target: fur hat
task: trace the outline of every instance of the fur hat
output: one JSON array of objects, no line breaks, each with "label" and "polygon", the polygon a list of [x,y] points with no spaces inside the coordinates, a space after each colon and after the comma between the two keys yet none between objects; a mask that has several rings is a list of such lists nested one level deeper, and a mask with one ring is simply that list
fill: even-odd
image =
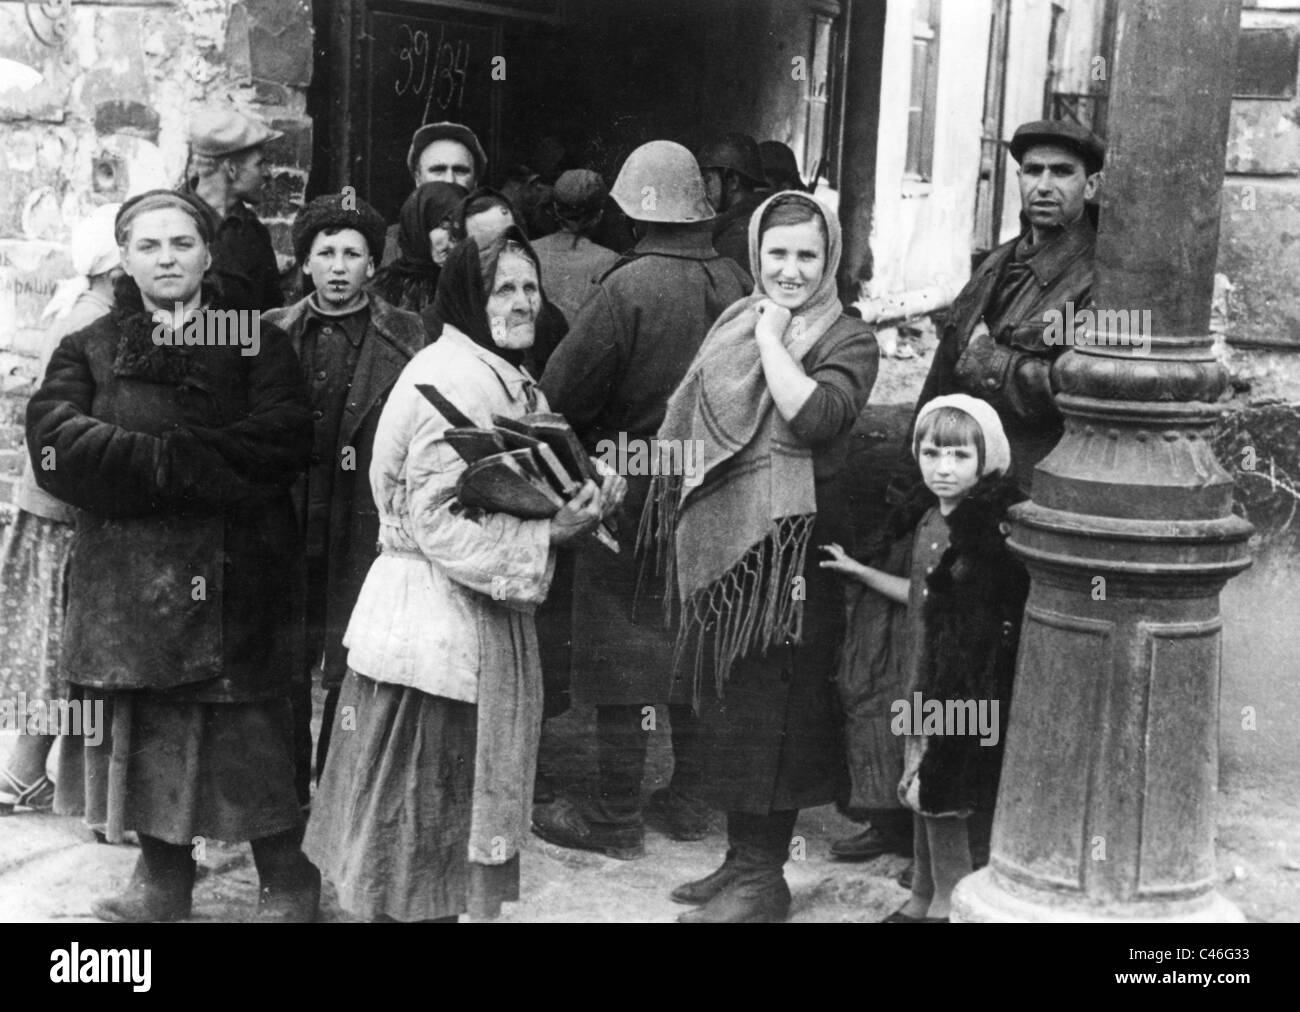
[{"label": "fur hat", "polygon": [[298,212],[292,226],[292,238],[294,253],[299,264],[305,262],[315,236],[323,229],[354,229],[365,237],[369,251],[376,264],[382,261],[387,226],[383,218],[369,205],[352,194],[331,194],[315,198]]},{"label": "fur hat", "polygon": [[1010,447],[997,412],[990,404],[966,394],[959,393],[936,397],[926,403],[918,413],[912,439],[913,456],[916,456],[916,434],[923,419],[932,412],[942,408],[954,408],[972,417],[981,430],[984,443],[984,464],[982,475],[994,473],[1007,474],[1011,465]]}]

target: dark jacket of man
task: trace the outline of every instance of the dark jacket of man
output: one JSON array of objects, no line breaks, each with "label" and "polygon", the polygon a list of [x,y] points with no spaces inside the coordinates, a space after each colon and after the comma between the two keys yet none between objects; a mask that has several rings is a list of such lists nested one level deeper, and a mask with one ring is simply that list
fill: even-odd
[{"label": "dark jacket of man", "polygon": [[[307,463],[312,430],[303,385],[288,337],[262,320],[258,353],[245,356],[239,346],[158,347],[152,340],[154,325],[131,282],[118,285],[118,304],[110,314],[64,339],[52,357],[43,383],[27,407],[27,441],[39,486],[81,510],[70,563],[63,671],[74,684],[106,689],[169,689],[173,698],[205,703],[243,702],[283,698],[302,658],[302,548],[287,490]],[[53,450],[53,468],[41,467],[46,447]]]},{"label": "dark jacket of man", "polygon": [[[1012,450],[1013,476],[1027,492],[1035,465],[1056,445],[1063,431],[1063,420],[1053,400],[1050,378],[1052,362],[1066,349],[1063,344],[1048,345],[1044,339],[1049,311],[1056,310],[1065,318],[1067,301],[1077,311],[1091,306],[1096,232],[1088,213],[1084,213],[1073,225],[1036,249],[1030,245],[1029,231],[995,249],[977,269],[950,308],[929,373],[917,403],[918,408],[938,395],[961,392],[986,400],[997,410]],[[972,334],[981,319],[986,322],[993,342],[971,342]]]},{"label": "dark jacket of man", "polygon": [[210,273],[215,276],[222,292],[223,303],[231,308],[267,310],[283,307],[284,299],[280,284],[280,274],[269,230],[243,201],[237,201],[223,218],[190,188],[183,186],[181,190],[198,201],[208,210],[213,229],[213,241],[208,245],[214,262]]},{"label": "dark jacket of man", "polygon": [[[386,398],[407,362],[426,345],[426,331],[418,315],[394,308],[372,293],[369,298],[369,323],[361,339],[345,405],[340,418],[315,420],[337,431],[330,461],[313,459],[311,467],[332,467],[327,523],[324,652],[322,685],[327,689],[339,687],[346,672],[346,651],[341,643],[352,610],[377,551],[379,522],[370,487],[369,474],[375,432]],[[266,320],[288,333],[294,351],[300,353],[304,332],[311,320],[308,298],[266,315]],[[307,525],[305,481],[294,488],[295,505],[302,524]]]},{"label": "dark jacket of man", "polygon": [[746,295],[753,289],[754,266],[749,263],[749,224],[754,211],[771,195],[767,191],[759,193],[742,193],[731,207],[717,215],[713,222],[713,244],[718,253],[733,260],[746,274]]},{"label": "dark jacket of man", "polygon": [[[713,249],[708,223],[645,238],[605,274],[548,363],[540,383],[553,410],[565,415],[593,455],[602,441],[651,441],[663,421],[667,400],[679,384],[709,330],[722,311],[750,290],[741,269]],[[637,526],[652,477],[630,474],[626,499],[617,517],[621,550],[618,556],[598,547],[576,553],[572,686],[579,701],[601,705],[647,704],[669,701],[672,641],[664,630],[658,579],[646,579],[635,619],[633,611],[638,564],[634,557]],[[671,701],[690,702],[687,690]]]}]

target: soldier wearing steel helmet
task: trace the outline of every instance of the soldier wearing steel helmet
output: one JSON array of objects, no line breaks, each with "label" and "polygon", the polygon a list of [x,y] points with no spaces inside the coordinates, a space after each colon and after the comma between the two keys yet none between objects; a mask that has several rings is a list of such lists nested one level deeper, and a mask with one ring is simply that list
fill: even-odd
[{"label": "soldier wearing steel helmet", "polygon": [[[553,409],[565,415],[593,454],[605,439],[624,446],[649,445],[663,420],[666,405],[718,315],[752,288],[740,267],[714,250],[711,235],[714,216],[696,160],[686,148],[670,141],[655,141],[637,148],[626,160],[611,194],[635,224],[640,240],[601,279],[547,365],[540,383]],[[573,691],[575,701],[596,706],[600,797],[583,805],[566,798],[535,812],[534,831],[551,842],[627,859],[644,854],[641,784],[653,704],[669,703],[675,763],[672,784],[651,799],[665,814],[670,833],[680,839],[700,839],[708,832],[707,810],[697,797],[700,777],[689,686],[673,684],[672,641],[664,628],[661,602],[647,585],[636,599],[637,563],[634,557],[637,522],[650,487],[651,476],[632,473],[619,517],[621,553],[578,553],[574,586]]]},{"label": "soldier wearing steel helmet", "polygon": [[717,213],[713,228],[713,243],[719,253],[732,259],[752,278],[752,270],[749,260],[749,221],[754,211],[770,195],[758,145],[753,138],[745,134],[732,132],[721,135],[702,149],[699,158],[708,200]]}]

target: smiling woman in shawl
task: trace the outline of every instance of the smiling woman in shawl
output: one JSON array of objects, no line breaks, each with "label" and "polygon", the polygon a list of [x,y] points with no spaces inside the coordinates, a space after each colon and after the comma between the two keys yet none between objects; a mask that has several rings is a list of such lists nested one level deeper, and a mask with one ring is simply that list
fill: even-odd
[{"label": "smiling woman in shawl", "polygon": [[750,219],[749,248],[758,279],[754,294],[734,304],[718,319],[670,403],[658,438],[669,446],[704,445],[704,478],[690,486],[679,476],[660,477],[643,518],[643,541],[655,541],[669,586],[681,602],[677,666],[696,680],[708,800],[727,812],[729,849],[723,866],[705,879],[679,887],[673,899],[704,906],[680,918],[689,922],[780,921],[787,915],[791,897],[782,872],[799,809],[833,802],[846,792],[847,780],[831,679],[845,621],[840,581],[808,560],[808,547],[848,536],[849,508],[841,483],[851,428],[874,383],[879,353],[869,326],[843,314],[834,283],[841,252],[840,225],[809,196],[786,190],[768,199]]},{"label": "smiling woman in shawl", "polygon": [[455,183],[431,182],[418,186],[403,203],[399,218],[399,258],[379,270],[371,285],[371,290],[397,308],[419,313],[434,301],[440,274],[458,237],[454,222],[460,205],[468,191]]},{"label": "smiling woman in shawl", "polygon": [[[529,832],[535,765],[542,712],[542,685],[533,611],[549,592],[556,547],[578,539],[620,502],[625,483],[614,476],[602,491],[591,482],[550,521],[461,509],[453,493],[466,464],[444,436],[455,425],[490,426],[493,414],[512,417],[547,409],[546,400],[520,365],[532,341],[541,298],[536,256],[512,227],[482,250],[470,239],[453,251],[441,278],[437,306],[444,325],[441,338],[412,359],[397,381],[377,426],[370,477],[380,521],[381,554],[372,565],[344,637],[349,670],[341,689],[327,764],[318,789],[304,846],[338,890],[339,904],[353,915],[374,920],[455,920],[461,912],[494,917],[502,901],[518,898],[519,849]],[[431,400],[416,385],[434,388]]]}]

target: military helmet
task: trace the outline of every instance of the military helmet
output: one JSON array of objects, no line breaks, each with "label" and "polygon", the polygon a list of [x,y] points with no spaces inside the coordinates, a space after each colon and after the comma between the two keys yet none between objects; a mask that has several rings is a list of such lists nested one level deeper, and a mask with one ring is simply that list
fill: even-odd
[{"label": "military helmet", "polygon": [[763,187],[767,185],[758,145],[752,137],[738,132],[730,132],[718,137],[702,149],[698,160],[701,170],[713,169],[732,170],[744,177],[754,186]]},{"label": "military helmet", "polygon": [[706,198],[703,180],[697,162],[688,149],[674,142],[659,139],[636,148],[626,159],[611,191],[610,195],[630,218],[648,222],[669,223],[690,223],[710,220],[716,217]]}]

